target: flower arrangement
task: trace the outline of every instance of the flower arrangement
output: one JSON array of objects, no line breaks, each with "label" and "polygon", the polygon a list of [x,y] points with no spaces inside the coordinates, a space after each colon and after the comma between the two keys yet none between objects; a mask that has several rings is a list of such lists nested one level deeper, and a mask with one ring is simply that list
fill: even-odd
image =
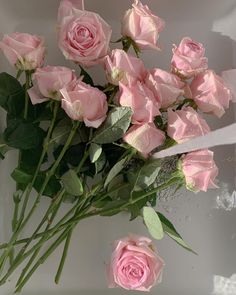
[{"label": "flower arrangement", "polygon": [[[64,242],[64,247],[54,282],[59,282],[74,229],[81,220],[95,216],[112,216],[121,212],[130,213],[130,219],[142,218],[151,236],[159,241],[166,234],[184,248],[194,253],[167,218],[155,209],[160,193],[167,190],[175,191],[183,187],[196,192],[217,187],[218,169],[213,159],[213,152],[206,149],[159,159],[152,156],[155,152],[209,133],[210,128],[200,113],[208,113],[221,117],[229,106],[233,94],[221,78],[209,68],[203,45],[187,37],[182,39],[178,46],[174,45],[170,73],[158,68],[146,69],[140,57],[141,51],[147,49],[160,50],[158,43],[159,34],[164,28],[164,21],[153,13],[147,6],[136,0],[123,17],[121,38],[115,42],[111,42],[112,29],[102,17],[95,13],[85,10],[83,0],[61,0],[58,12],[58,44],[65,58],[74,62],[75,69],[80,69],[79,76],[73,68],[45,65],[45,44],[43,38],[24,33],[5,35],[0,43],[0,48],[8,60],[17,70],[16,78],[6,73],[0,73],[0,105],[7,112],[6,127],[2,135],[0,154],[2,160],[9,149],[19,150],[19,161],[11,176],[16,181],[16,191],[13,196],[15,207],[12,222],[12,235],[7,243],[0,246],[0,286],[24,263],[24,267],[16,284],[16,292],[20,292],[36,270]],[[115,242],[111,262],[108,267],[109,286],[132,290],[149,291],[154,284],[161,281],[164,263],[149,238],[133,235]],[[34,215],[45,196],[51,198],[50,204],[33,232],[22,238],[22,231]],[[100,65],[104,68],[106,79],[104,85],[96,85],[85,68]],[[70,204],[68,211],[62,216],[60,210],[65,202]],[[110,49],[111,43],[120,44],[122,48]],[[21,83],[23,73],[26,79]]]}]

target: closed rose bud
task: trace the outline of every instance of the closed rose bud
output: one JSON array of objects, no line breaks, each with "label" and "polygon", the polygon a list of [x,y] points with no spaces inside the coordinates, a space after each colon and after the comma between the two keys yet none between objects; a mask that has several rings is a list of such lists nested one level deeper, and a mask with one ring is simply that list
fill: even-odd
[{"label": "closed rose bud", "polygon": [[105,57],[104,61],[104,65],[106,73],[107,79],[111,84],[115,85],[119,85],[119,82],[122,82],[123,84],[127,84],[130,80],[135,81],[139,80],[143,80],[146,74],[146,71],[143,63],[141,59],[135,57],[127,53],[123,50],[119,49],[115,49],[113,50],[112,50],[111,54]]},{"label": "closed rose bud", "polygon": [[106,115],[108,108],[106,97],[104,93],[97,88],[91,86],[82,82],[83,81],[77,81],[77,83],[73,82],[65,88],[60,91],[63,97],[62,102],[62,107],[70,118],[77,121],[84,121],[85,125],[89,127],[98,128],[106,118]]},{"label": "closed rose bud", "polygon": [[184,37],[178,47],[174,45],[172,61],[171,62],[174,73],[175,71],[178,75],[179,74],[185,78],[190,78],[201,72],[202,72],[208,68],[208,61],[206,57],[205,56],[205,49],[202,44],[195,41],[188,37]]},{"label": "closed rose bud", "polygon": [[160,146],[164,143],[165,139],[165,134],[161,130],[157,129],[154,123],[145,123],[147,124],[139,125],[133,125],[124,136],[123,139],[124,141],[141,153],[144,157],[148,157],[151,151]]},{"label": "closed rose bud", "polygon": [[57,66],[48,66],[41,68],[37,69],[33,76],[34,86],[30,89],[28,91],[32,104],[37,104],[46,101],[50,99],[57,100],[61,100],[62,96],[60,90],[66,86],[73,81],[76,81],[76,77],[74,73],[71,69],[65,67]]},{"label": "closed rose bud", "polygon": [[98,14],[91,12],[78,9],[77,4],[75,7],[73,1],[65,1],[63,0],[59,9],[59,13],[58,17],[59,23],[59,28],[58,43],[60,48],[66,59],[71,60],[82,65],[89,66],[95,65],[103,62],[104,58],[108,53],[110,40],[112,31],[111,28]]},{"label": "closed rose bud", "polygon": [[181,110],[174,111],[170,110],[168,110],[168,123],[167,134],[178,143],[181,143],[193,138],[204,135],[210,132],[210,128],[206,122],[193,108],[189,107],[186,107]]},{"label": "closed rose bud", "polygon": [[14,66],[19,70],[27,71],[34,70],[37,68],[42,66],[44,61],[45,55],[45,49],[44,40],[40,37],[35,35],[31,35],[26,33],[20,33],[16,32],[9,35],[5,35],[0,43],[0,48],[10,63],[10,64]]},{"label": "closed rose bud", "polygon": [[213,114],[220,117],[225,113],[225,109],[229,108],[229,102],[232,96],[230,90],[226,86],[222,78],[217,76],[213,71],[209,70],[197,75],[192,82],[190,86],[192,94],[192,97],[199,108],[202,112],[209,113]]},{"label": "closed rose bud", "polygon": [[160,18],[152,13],[152,12],[147,5],[143,5],[139,0],[135,0],[132,6],[132,8],[127,11],[124,16],[122,23],[122,35],[127,36],[133,39],[139,48],[143,49],[150,48],[155,49],[159,49],[157,42],[159,38],[159,33],[163,30],[164,26],[164,21]]},{"label": "closed rose bud", "polygon": [[192,152],[185,155],[181,159],[181,168],[183,173],[185,177],[186,183],[187,188],[193,191],[202,191],[206,192],[210,188],[217,188],[216,182],[216,178],[218,174],[218,169],[213,159],[214,152],[207,150],[199,150],[201,151]]},{"label": "closed rose bud", "polygon": [[120,83],[120,90],[121,94],[118,100],[121,106],[131,107],[133,112],[132,119],[132,123],[135,124],[151,123],[154,119],[154,117],[160,114],[158,102],[156,101],[152,92],[145,85],[140,82],[127,86]]},{"label": "closed rose bud", "polygon": [[155,250],[154,246],[151,240],[145,237],[137,236],[129,236],[131,237],[124,238],[115,242],[110,265],[108,271],[109,287],[112,288],[117,287],[121,287],[128,290],[149,291],[156,284],[160,283],[162,279],[162,275],[164,266],[164,261],[158,254]]},{"label": "closed rose bud", "polygon": [[162,108],[166,108],[173,104],[177,99],[179,96],[183,95],[185,91],[184,92],[185,83],[181,81],[181,79],[175,75],[160,69],[152,69],[148,74],[145,80],[145,84],[147,85],[149,89],[151,89],[154,94],[156,99],[159,103],[161,107]]}]

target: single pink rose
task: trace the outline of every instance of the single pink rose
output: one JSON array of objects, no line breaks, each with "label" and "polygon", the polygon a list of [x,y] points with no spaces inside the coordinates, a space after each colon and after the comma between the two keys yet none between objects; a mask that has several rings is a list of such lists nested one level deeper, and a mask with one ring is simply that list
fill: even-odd
[{"label": "single pink rose", "polygon": [[133,147],[138,151],[145,157],[148,157],[151,151],[152,151],[159,146],[160,146],[164,143],[165,139],[165,134],[161,130],[157,129],[154,123],[145,123],[147,124],[139,125],[133,125],[124,136],[123,139],[124,141]]},{"label": "single pink rose", "polygon": [[163,259],[157,253],[151,240],[145,237],[137,236],[129,236],[131,237],[124,238],[115,242],[108,274],[109,280],[109,288],[119,287],[118,286],[128,290],[149,291],[156,284],[160,283],[162,279],[162,275],[163,271],[164,263]]},{"label": "single pink rose", "polygon": [[159,103],[161,107],[162,108],[166,108],[173,104],[177,99],[179,96],[183,95],[185,91],[184,92],[185,83],[181,81],[181,79],[175,75],[160,69],[152,69],[148,74],[145,81],[146,85],[151,89],[154,94],[156,99]]},{"label": "single pink rose", "polygon": [[221,75],[224,82],[227,88],[228,87],[230,89],[231,93],[231,98],[233,102],[236,102],[236,69],[232,69],[224,71],[223,71]]},{"label": "single pink rose", "polygon": [[182,171],[185,177],[186,181],[187,188],[194,191],[202,191],[206,192],[210,188],[217,188],[215,181],[218,174],[218,169],[213,159],[214,152],[208,150],[199,150],[201,151],[192,152],[187,154],[182,157],[181,162]]},{"label": "single pink rose", "polygon": [[181,143],[193,138],[204,135],[210,132],[210,128],[206,122],[193,108],[189,107],[186,107],[181,110],[174,111],[169,109],[168,112],[168,123],[167,134],[172,138],[178,143]]},{"label": "single pink rose", "polygon": [[207,69],[208,67],[208,61],[206,57],[205,56],[205,49],[202,44],[195,41],[188,37],[184,37],[178,47],[174,45],[172,61],[171,62],[174,73],[175,72],[186,78],[190,78],[199,73]]},{"label": "single pink rose", "polygon": [[192,94],[192,97],[201,111],[206,113],[210,113],[220,117],[225,113],[225,109],[229,108],[229,102],[231,98],[231,92],[226,86],[224,82],[221,77],[217,76],[213,71],[209,70],[197,75],[193,80],[190,86]]},{"label": "single pink rose", "polygon": [[163,29],[165,24],[163,20],[157,16],[153,14],[151,10],[149,9],[147,5],[143,5],[139,0],[135,0],[133,4],[131,9],[127,10],[124,16],[122,23],[122,35],[132,38],[135,41],[139,48],[143,49],[150,48],[155,49],[159,49],[157,42],[159,38],[159,34]]},{"label": "single pink rose", "polygon": [[110,40],[112,31],[111,28],[98,14],[91,12],[78,9],[77,5],[73,6],[76,1],[63,1],[59,9],[59,13],[58,17],[59,23],[59,32],[58,41],[59,47],[66,58],[73,61],[86,66],[91,66],[102,62],[108,53]]},{"label": "single pink rose", "polygon": [[122,82],[123,84],[127,84],[129,80],[133,80],[135,81],[144,79],[146,74],[146,71],[142,60],[131,55],[120,49],[116,49],[112,50],[111,54],[105,57],[104,61],[104,65],[106,73],[107,79],[111,84],[115,85],[119,85],[119,82]]},{"label": "single pink rose", "polygon": [[44,41],[41,37],[24,33],[20,33],[16,32],[9,35],[5,35],[0,43],[0,47],[11,65],[15,66],[19,70],[23,70],[25,71],[34,70],[39,67],[41,67],[44,61],[45,55],[45,48]]},{"label": "single pink rose", "polygon": [[62,102],[62,107],[70,118],[77,121],[84,121],[85,125],[89,127],[98,128],[106,118],[106,114],[108,110],[107,100],[106,99],[106,95],[101,91],[97,88],[89,86],[91,85],[86,84],[79,80],[77,83],[72,82],[71,84],[64,88],[60,91],[63,97]]},{"label": "single pink rose", "polygon": [[63,88],[73,81],[76,81],[76,77],[74,73],[71,69],[65,67],[57,66],[48,66],[37,69],[33,76],[33,81],[35,81],[34,86],[30,89],[28,91],[32,104],[36,104],[41,103],[50,99],[57,100],[61,100],[62,98],[60,91]]},{"label": "single pink rose", "polygon": [[137,83],[127,86],[121,83],[119,87],[120,89],[120,93],[119,102],[121,106],[131,107],[133,112],[132,119],[132,123],[135,124],[151,123],[154,119],[154,117],[160,114],[159,110],[159,106],[152,92],[145,85],[138,81]]}]

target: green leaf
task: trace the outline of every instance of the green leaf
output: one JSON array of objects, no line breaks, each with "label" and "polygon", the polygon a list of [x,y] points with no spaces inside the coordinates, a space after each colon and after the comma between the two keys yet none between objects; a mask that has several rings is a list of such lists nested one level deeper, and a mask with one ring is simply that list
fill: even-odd
[{"label": "green leaf", "polygon": [[1,73],[0,76],[0,106],[4,109],[9,113],[15,116],[19,115],[23,111],[24,107],[24,90],[23,88],[17,79],[10,75],[6,73]]},{"label": "green leaf", "polygon": [[96,162],[95,163],[95,174],[97,174],[101,172],[104,168],[106,164],[107,160],[106,162],[106,156],[104,152],[102,152],[100,156]]},{"label": "green leaf", "polygon": [[[44,191],[43,195],[46,196],[53,198],[60,190],[61,188],[60,182],[58,180],[55,176],[52,176]],[[46,177],[46,173],[42,173],[38,175],[35,182],[34,187],[38,193],[40,191],[42,186],[44,182]]]},{"label": "green leaf", "polygon": [[101,213],[100,212],[100,216],[112,216],[117,214],[121,212],[121,207],[127,203],[127,201],[121,200],[117,200],[110,202],[106,205],[104,206],[102,210],[107,212]]},{"label": "green leaf", "polygon": [[62,182],[67,193],[71,195],[78,196],[82,195],[83,193],[83,186],[80,179],[77,175],[75,171],[73,170],[68,170],[61,178]]},{"label": "green leaf", "polygon": [[158,215],[162,223],[163,229],[166,234],[181,246],[185,249],[197,255],[197,253],[191,249],[189,245],[183,240],[181,236],[176,230],[174,226],[164,215],[159,212],[157,212]]},{"label": "green leaf", "polygon": [[3,160],[5,158],[5,154],[10,150],[11,150],[11,147],[10,147],[4,142],[3,137],[4,136],[0,135],[0,158]]},{"label": "green leaf", "polygon": [[127,161],[127,157],[125,158],[124,158],[118,162],[112,167],[107,176],[104,186],[105,187],[110,183],[112,179],[118,175],[123,169],[124,168]]},{"label": "green leaf", "polygon": [[103,125],[95,132],[94,137],[92,141],[96,143],[101,144],[111,143],[118,140],[119,139],[123,136],[129,127],[131,120],[132,112],[130,108],[126,107],[116,107],[109,113],[107,118]]},{"label": "green leaf", "polygon": [[80,76],[83,76],[83,82],[92,86],[94,86],[94,83],[91,77],[85,69],[80,66],[81,71]]},{"label": "green leaf", "polygon": [[160,161],[158,160],[152,160],[147,162],[146,162],[139,170],[135,175],[132,175],[133,187],[133,188],[132,192],[137,191],[141,189],[145,189],[150,186],[154,183],[159,173],[161,168]]},{"label": "green leaf", "polygon": [[29,174],[22,170],[18,168],[17,168],[12,172],[11,176],[16,182],[17,183],[22,184],[26,184],[30,183],[32,179],[32,175]]},{"label": "green leaf", "polygon": [[144,207],[143,210],[143,217],[145,224],[147,227],[152,237],[158,240],[160,240],[163,238],[164,234],[162,224],[158,215],[152,207]]},{"label": "green leaf", "polygon": [[89,150],[90,161],[93,163],[94,163],[98,160],[102,153],[102,147],[100,145],[93,143],[91,143]]},{"label": "green leaf", "polygon": [[4,139],[7,145],[14,148],[22,150],[27,150],[32,149],[40,145],[43,141],[44,133],[42,129],[41,129],[37,126],[19,119],[12,119],[14,120],[10,120],[6,129],[4,132]]}]

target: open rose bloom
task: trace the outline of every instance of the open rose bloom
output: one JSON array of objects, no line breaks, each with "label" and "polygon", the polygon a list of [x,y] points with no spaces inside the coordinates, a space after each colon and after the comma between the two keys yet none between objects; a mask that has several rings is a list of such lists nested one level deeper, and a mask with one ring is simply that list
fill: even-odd
[{"label": "open rose bloom", "polygon": [[151,240],[145,237],[137,236],[130,236],[130,237],[119,240],[114,243],[113,251],[111,261],[108,272],[109,284],[110,288],[119,286],[127,290],[150,291],[154,284],[160,283],[162,279],[162,274],[164,265],[164,261],[158,254],[155,250]]},{"label": "open rose bloom", "polygon": [[[16,183],[17,191],[13,194],[14,214],[12,219],[12,236],[0,246],[0,286],[11,280],[11,275],[23,266],[23,270],[17,282],[15,291],[20,292],[34,273],[58,247],[64,247],[54,282],[59,283],[72,236],[78,223],[84,224],[86,218],[110,216],[122,213],[127,220],[141,219],[140,226],[145,226],[153,239],[160,240],[167,235],[186,250],[194,252],[177,231],[171,221],[160,212],[159,202],[163,195],[173,198],[173,194],[181,187],[196,192],[217,188],[218,167],[212,151],[208,150],[219,138],[224,145],[228,139],[232,143],[236,133],[224,134],[222,130],[213,134],[214,126],[210,128],[208,124],[209,115],[221,118],[236,98],[236,70],[227,70],[221,75],[208,68],[207,52],[200,40],[184,37],[180,41],[173,36],[171,42],[175,43],[173,53],[164,69],[160,68],[160,61],[164,60],[161,54],[159,37],[164,28],[165,22],[151,10],[151,1],[126,1],[127,9],[121,20],[121,33],[112,35],[112,26],[95,11],[89,11],[87,0],[60,0],[58,4],[58,16],[55,20],[55,36],[63,61],[58,66],[45,58],[46,47],[43,36],[18,32],[5,34],[0,42],[1,58],[5,56],[16,72],[12,75],[5,72],[0,73],[0,107],[4,109],[6,121],[1,128],[0,160],[4,160],[5,154],[9,149],[19,153],[19,160],[10,176]],[[120,287],[127,290],[148,291],[162,280],[164,261],[156,250],[151,238],[132,235],[115,242],[108,269],[108,287]],[[156,55],[147,67],[140,53],[147,49],[153,49]],[[90,9],[101,1],[90,1]],[[172,48],[166,48],[167,57]],[[40,221],[38,212],[44,212]],[[47,0],[39,5],[48,6]],[[44,197],[51,198],[46,203]],[[7,219],[3,224],[11,224]],[[169,263],[167,270],[173,268]]]}]

